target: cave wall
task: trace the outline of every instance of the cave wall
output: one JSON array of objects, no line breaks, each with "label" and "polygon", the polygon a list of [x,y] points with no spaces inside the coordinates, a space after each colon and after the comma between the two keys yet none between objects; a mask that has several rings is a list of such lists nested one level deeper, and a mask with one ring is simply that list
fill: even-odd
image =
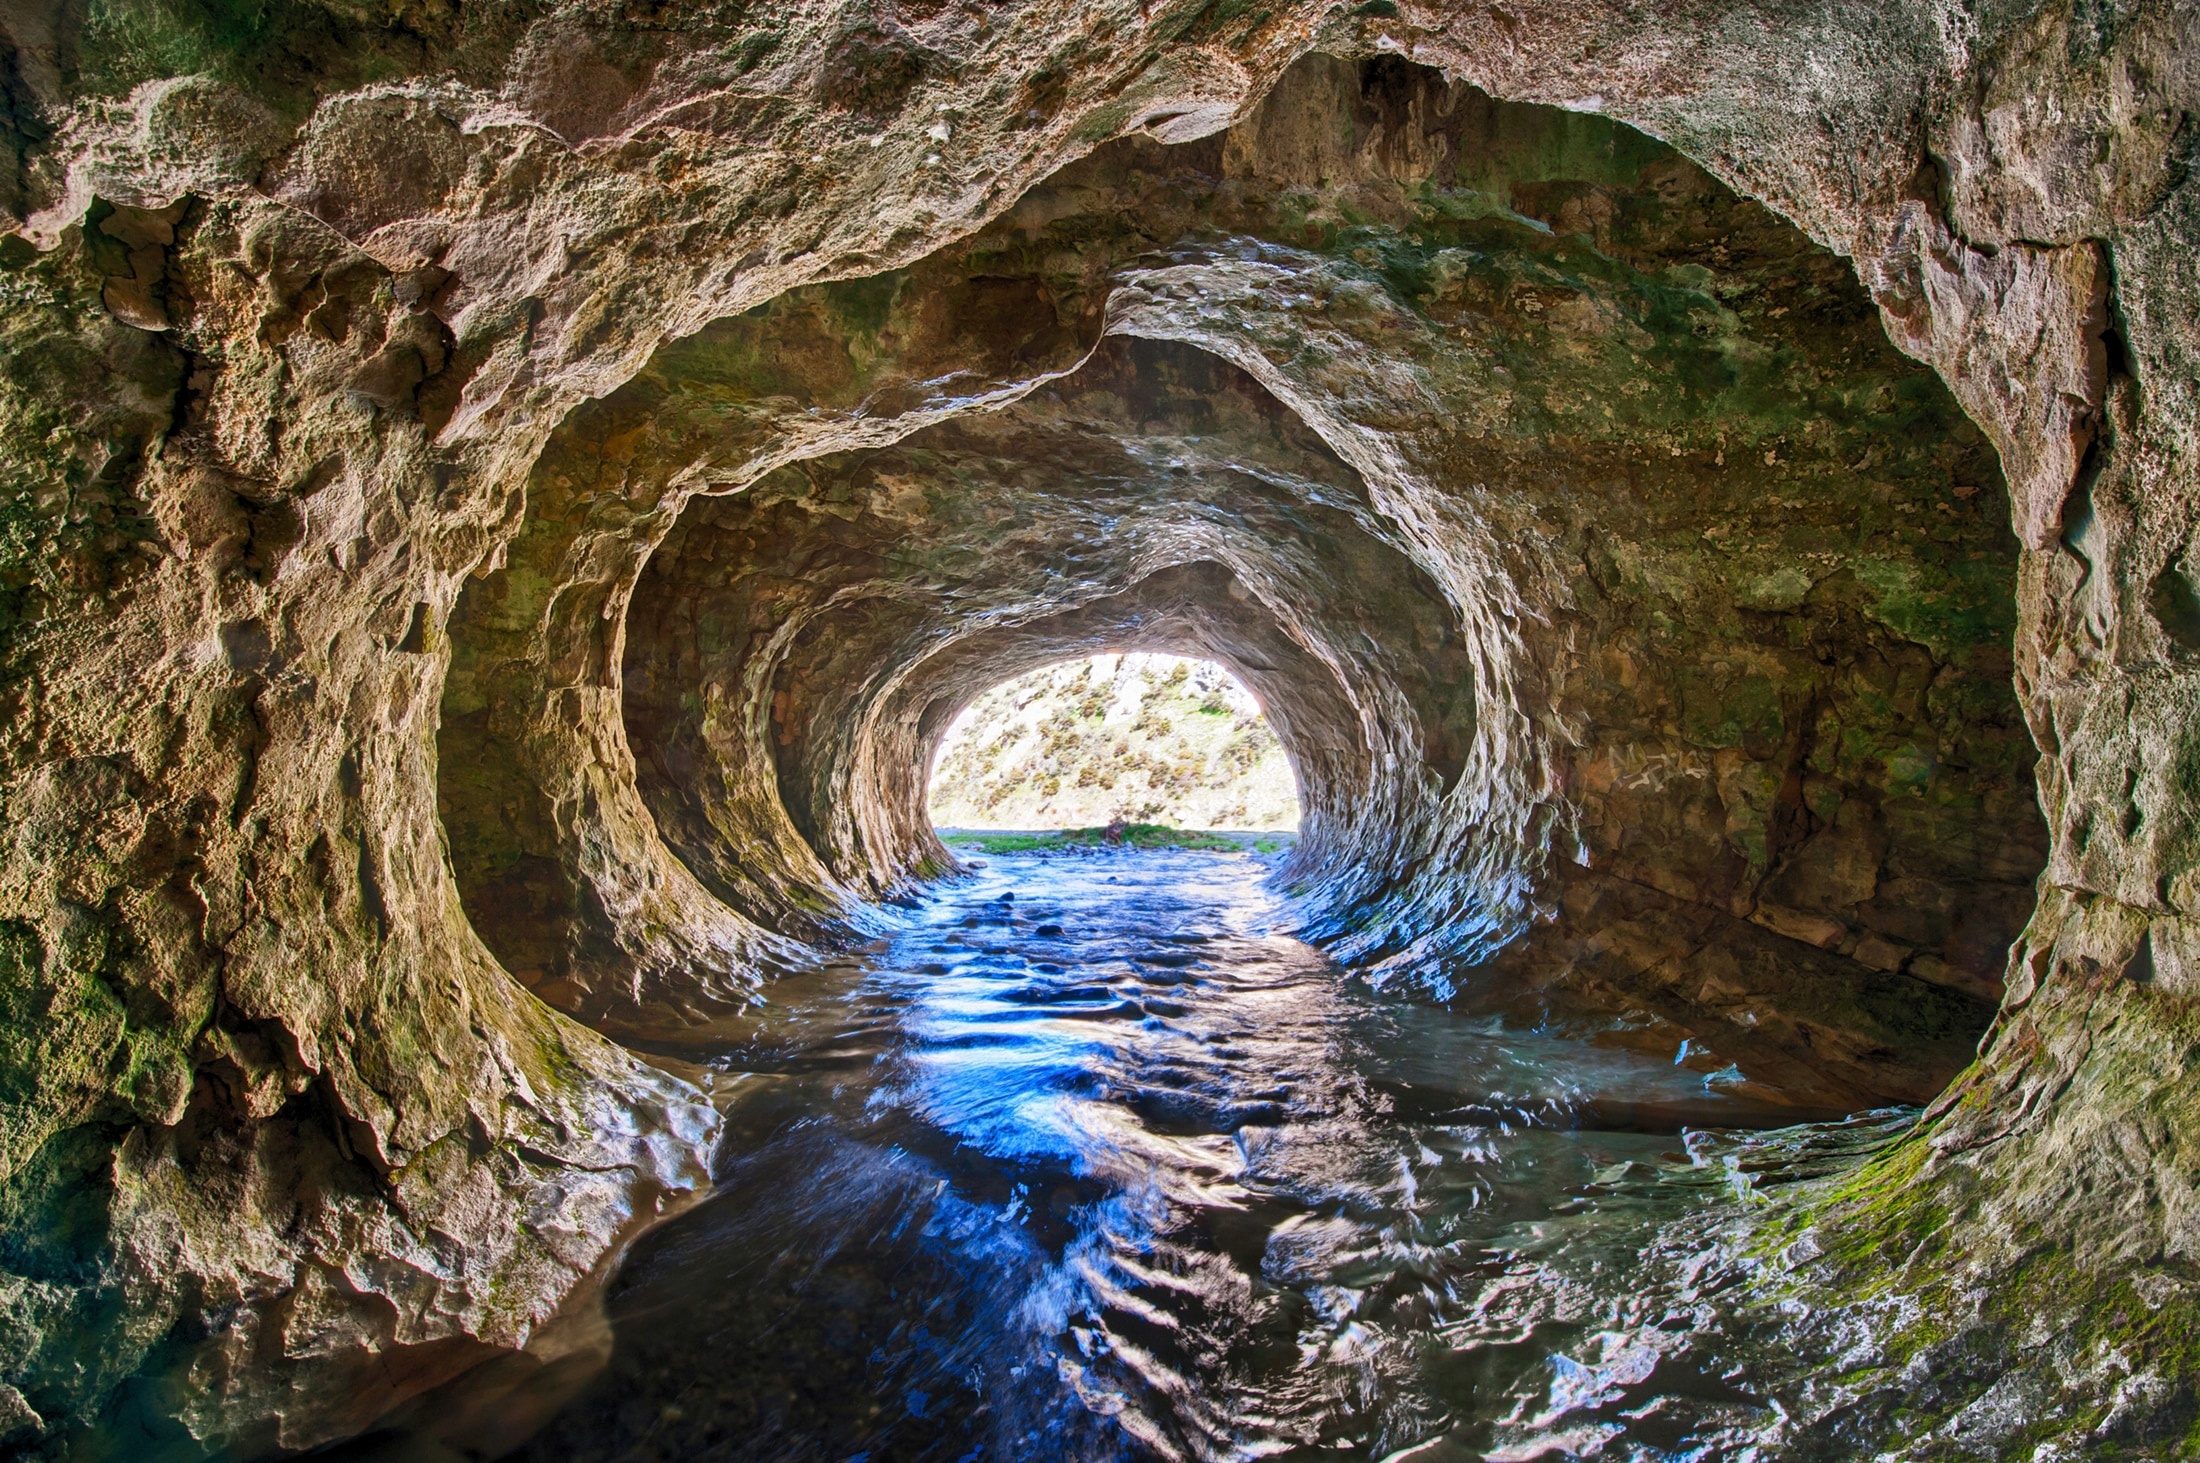
[{"label": "cave wall", "polygon": [[[1033,328],[959,339],[946,300],[976,231],[1010,227],[1034,185],[1118,136],[1191,144],[1251,112],[1305,52],[1405,56],[1499,97],[1623,119],[1848,260],[1864,294],[1802,334],[1707,303],[1706,341],[1862,342],[1868,297],[1893,345],[1934,369],[1990,446],[1885,475],[1887,499],[1832,492],[1892,546],[1918,521],[1980,536],[2004,488],[2016,544],[2013,690],[2038,749],[2047,870],[1987,1048],[1916,1140],[1853,1186],[1834,1243],[1789,1248],[1853,1295],[1924,1295],[1940,1322],[1892,1330],[1872,1366],[1949,1360],[1942,1413],[2031,1366],[2016,1315],[2139,1359],[2175,1356],[2195,1179],[2190,1122],[2194,623],[2194,15],[2178,7],[1516,6],[896,8],[284,6],[247,14],[166,4],[12,7],[5,16],[4,456],[5,906],[3,1425],[25,1436],[118,1407],[205,1433],[305,1445],[532,1329],[663,1193],[697,1183],[710,1115],[694,1094],[562,1015],[673,994],[725,998],[798,948],[713,890],[656,835],[617,693],[628,597],[688,498],[806,460],[876,449],[1074,368],[1107,332],[1187,344],[1233,364],[1321,436],[1459,615],[1477,676],[1466,786],[1489,798],[1381,901],[1333,892],[1326,935],[1360,958],[1470,955],[1524,931],[1511,988],[1604,989],[1672,1020],[1720,999],[1663,978],[1690,941],[1764,939],[1941,991],[1983,991],[1975,943],[1953,923],[1895,927],[1902,879],[1956,879],[1997,908],[2024,871],[1986,846],[1894,855],[1945,826],[2021,825],[2012,735],[1997,709],[1935,702],[1940,677],[1982,685],[1998,608],[1970,582],[1849,581],[1790,605],[1791,585],[1645,587],[1713,560],[1594,541],[1595,513],[1509,485],[1522,440],[1565,436],[1568,460],[1642,436],[1663,399],[1544,391],[1536,432],[1512,431],[1481,359],[1473,413],[1431,424],[1430,391],[1465,370],[1417,282],[1383,284],[1391,241],[1324,222],[1267,250],[1135,260],[1082,248],[1024,305]],[[1200,143],[1274,194],[1311,175],[1410,190],[1433,173],[1408,86],[1352,126]],[[1469,190],[1624,263],[1631,179],[1568,166]],[[1796,474],[1756,474],[1699,511],[1769,564],[1826,550]],[[459,888],[511,856],[535,856],[506,892],[560,931],[524,964],[477,937]],[[859,278],[938,268],[931,309],[882,350]],[[756,381],[846,310],[863,346],[789,396]],[[1569,283],[1522,338],[1623,349]],[[749,327],[789,332],[694,376],[661,368],[686,343]],[[1767,468],[1845,464],[1838,426],[1731,455]],[[1759,694],[1831,643],[1868,647],[1800,705]],[[1519,917],[1460,926],[1450,873],[1489,869]],[[1640,697],[1627,663],[1723,666],[1699,697]],[[1700,770],[1669,797],[1638,777],[1630,745],[1684,750]],[[825,836],[755,899],[847,879]],[[1639,858],[1626,841],[1671,806],[1688,859]],[[1872,875],[1782,879],[1820,838]],[[470,818],[445,729],[482,723]],[[1667,645],[1658,601],[1726,607]],[[1844,756],[1850,726],[1935,764]],[[1691,491],[1723,448],[1680,433]],[[1606,461],[1634,504],[1648,463]],[[507,847],[464,846],[501,819]]]},{"label": "cave wall", "polygon": [[[631,618],[625,679],[628,728],[665,769],[646,784],[662,826],[677,826],[676,798],[694,795],[696,762],[733,771],[764,764],[804,838],[835,868],[888,894],[911,873],[950,866],[923,812],[925,775],[946,725],[968,700],[1009,673],[1123,643],[1222,659],[1261,697],[1305,787],[1302,866],[1386,857],[1390,828],[1415,821],[1437,794],[1428,743],[1473,727],[1472,707],[1456,704],[1472,672],[1443,597],[1402,551],[1381,539],[1357,479],[1302,423],[1241,373],[1210,356],[1169,345],[1111,339],[1077,372],[1003,409],[921,431],[894,448],[838,455],[778,472],[742,494],[699,502],[652,562]],[[735,734],[684,760],[676,748],[705,742],[713,719]],[[712,689],[702,706],[672,703],[695,685]]]},{"label": "cave wall", "polygon": [[[1970,1057],[2044,852],[2009,663],[2017,550],[1993,453],[1937,381],[1893,350],[1843,264],[1662,147],[1601,120],[1503,104],[1406,62],[1309,59],[1242,124],[1205,143],[1116,142],[1028,193],[1004,219],[910,271],[794,295],[667,347],[640,379],[562,426],[537,465],[538,502],[564,504],[563,482],[616,471],[624,491],[528,514],[506,564],[471,589],[451,628],[464,667],[514,583],[552,583],[577,510],[619,529],[641,482],[655,503],[700,490],[646,564],[622,557],[625,660],[593,659],[591,707],[623,705],[648,813],[626,818],[759,926],[826,937],[911,872],[945,866],[907,779],[926,763],[871,708],[940,726],[975,684],[927,705],[921,663],[961,635],[994,634],[1187,561],[1223,563],[1239,591],[1213,611],[1233,622],[1249,597],[1346,688],[1360,731],[1297,754],[1314,811],[1295,871],[1310,931],[1349,957],[1506,1010],[1601,1029],[1618,1015],[1647,1048],[1694,1038],[1819,1108],[1931,1098]],[[445,812],[467,905],[494,946],[517,907],[507,965],[601,1024],[630,967],[592,954],[644,945],[657,926],[595,929],[659,875],[635,858],[588,865],[595,842],[542,819],[531,843],[475,813],[474,786],[541,752],[477,730],[470,710],[444,728]],[[899,442],[769,466],[750,424],[780,400],[897,399],[956,359],[984,361],[988,383],[1022,359],[1026,383],[957,393]],[[501,883],[570,864],[570,950],[552,976],[521,946],[552,927]],[[537,701],[529,736],[583,770],[620,737],[558,691]],[[1291,721],[1293,677],[1266,675],[1264,701]],[[853,770],[880,759],[910,769],[892,792]],[[577,637],[551,633],[523,654],[570,657]],[[1096,332],[1103,341],[1071,369],[1056,363]]]}]

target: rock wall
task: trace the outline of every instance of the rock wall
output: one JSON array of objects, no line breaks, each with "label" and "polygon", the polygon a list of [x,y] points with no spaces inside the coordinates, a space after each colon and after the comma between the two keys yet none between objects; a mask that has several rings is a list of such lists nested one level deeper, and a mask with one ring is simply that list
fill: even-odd
[{"label": "rock wall", "polygon": [[[2019,1317],[2136,1376],[2176,1376],[2196,1164],[2185,1151],[2195,906],[2191,691],[2200,612],[2191,483],[2198,190],[2189,170],[2198,18],[2178,6],[1510,5],[897,7],[207,5],[162,2],[6,11],[0,396],[2,930],[0,1427],[51,1438],[92,1419],[302,1447],[530,1332],[664,1193],[697,1183],[711,1119],[697,1095],[598,1035],[645,1042],[865,923],[866,902],[944,865],[922,817],[922,755],[959,702],[1006,672],[1123,639],[1227,660],[1263,693],[1307,789],[1307,928],[1378,977],[1434,971],[1453,997],[1716,1039],[1808,1101],[1930,1095],[1966,1060],[2034,869],[2046,869],[1987,1044],[1918,1138],[1798,1224],[1787,1276],[1911,1316],[1805,1424],[1928,1430],[2003,1384],[2070,1396],[2060,1426],[2147,1435],[2169,1405],[2026,1346]],[[1868,1381],[1916,1363],[1949,1379],[1898,1419]]]},{"label": "rock wall", "polygon": [[[627,950],[708,944],[667,929],[648,892],[690,875],[761,928],[824,935],[909,873],[943,865],[908,771],[976,685],[935,659],[972,636],[996,642],[990,677],[1055,643],[1039,622],[1206,563],[1213,630],[1141,628],[1141,609],[1084,612],[1103,640],[1221,656],[1262,690],[1310,796],[1301,863],[1313,930],[1353,957],[1539,1016],[1649,1019],[1639,1038],[1670,1050],[1691,1034],[1817,1106],[1932,1097],[1968,1058],[2043,854],[2009,674],[2015,551],[1992,453],[1928,376],[1894,352],[1839,262],[1660,147],[1595,120],[1502,105],[1404,63],[1312,60],[1293,70],[1247,123],[1202,144],[1115,143],[1030,192],[999,222],[905,273],[793,294],[668,347],[638,381],[572,417],[546,449],[508,562],[470,591],[451,627],[461,668],[444,733],[445,820],[475,924],[529,984],[600,1024],[637,991]],[[625,533],[636,502],[700,490],[645,563],[623,557],[624,664],[594,651],[586,702],[543,679],[525,733],[501,735],[472,708],[521,698],[466,689],[474,667],[572,655],[577,636],[551,632],[512,653],[514,586],[560,586],[578,514]],[[898,441],[769,467],[744,422],[802,399],[904,400],[959,359],[988,365]],[[475,809],[519,767],[554,757],[529,823]],[[620,736],[584,707],[621,710],[640,776],[603,754]],[[603,831],[572,834],[599,816],[551,779],[602,779]],[[1227,647],[1250,613],[1297,651]],[[557,897],[520,892],[557,869]]]}]

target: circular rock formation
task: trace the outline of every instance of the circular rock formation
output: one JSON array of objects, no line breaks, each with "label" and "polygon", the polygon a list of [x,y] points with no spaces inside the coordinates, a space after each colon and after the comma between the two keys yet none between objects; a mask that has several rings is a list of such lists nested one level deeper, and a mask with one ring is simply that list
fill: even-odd
[{"label": "circular rock formation", "polygon": [[1292,873],[1308,935],[1371,975],[1556,1024],[1705,1043],[1807,1107],[1932,1098],[1987,1043],[1912,1140],[1784,1217],[1767,1283],[1906,1315],[1797,1412],[1799,1428],[1879,1438],[1894,1387],[1927,1429],[2011,1388],[2075,1436],[2175,1432],[2194,1183],[2185,1009],[2200,981],[2192,687],[2200,624],[2192,535],[2195,17],[2177,8],[1525,7],[811,7],[754,15],[673,0],[649,7],[16,7],[4,25],[0,679],[0,963],[1,1430],[56,1440],[93,1420],[262,1448],[309,1446],[535,1331],[668,1196],[701,1184],[713,1117],[698,1093],[605,1037],[646,1049],[868,927],[871,905],[951,866],[923,819],[923,767],[956,708],[1009,673],[1093,648],[1173,650],[1223,660],[1263,696],[1300,777],[1308,823]]},{"label": "circular rock formation", "polygon": [[[995,226],[901,274],[801,293],[668,346],[639,381],[570,420],[543,453],[509,557],[460,603],[441,759],[445,824],[475,927],[538,994],[631,1040],[660,998],[692,1008],[707,949],[729,996],[758,956],[719,930],[729,907],[759,931],[817,940],[860,924],[862,906],[950,863],[922,816],[922,776],[946,722],[986,684],[1069,654],[1112,647],[1182,651],[1229,664],[1270,706],[1307,798],[1296,874],[1311,931],[1353,960],[1544,1017],[1625,1016],[1668,1050],[1690,1036],[1819,1107],[1931,1098],[1969,1057],[2044,855],[2008,664],[2016,552],[1993,454],[1935,382],[1892,350],[1841,264],[1664,149],[1603,122],[1501,104],[1403,62],[1311,59],[1240,126],[1202,144],[1116,143],[1035,190]],[[578,543],[617,573],[585,602],[612,631],[586,641],[512,612],[529,587],[569,594]],[[752,444],[758,419],[853,398],[848,425],[779,467]],[[899,407],[892,445],[843,446]]]}]

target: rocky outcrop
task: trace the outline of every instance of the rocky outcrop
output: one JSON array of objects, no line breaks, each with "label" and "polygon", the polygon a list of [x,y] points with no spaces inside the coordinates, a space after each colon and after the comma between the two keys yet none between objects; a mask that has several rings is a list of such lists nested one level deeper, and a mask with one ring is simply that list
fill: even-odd
[{"label": "rocky outcrop", "polygon": [[[1805,1102],[1929,1096],[1957,1072],[2001,991],[2000,951],[2030,912],[1988,1045],[1916,1140],[1851,1186],[1791,1281],[1946,1302],[1933,1334],[1897,1327],[1872,1365],[1943,1367],[1918,1429],[2037,1369],[2011,1314],[2115,1344],[2132,1371],[2173,1364],[2184,1233],[2200,1170],[2182,1150],[2195,793],[2186,774],[2200,573],[2192,558],[2195,19],[2178,8],[1413,6],[811,7],[749,15],[675,1],[647,6],[16,7],[5,24],[0,477],[4,476],[0,1087],[2,1426],[52,1436],[105,1415],[263,1446],[311,1444],[536,1326],[664,1195],[698,1181],[708,1107],[601,1034],[644,1046],[865,924],[869,902],[947,864],[921,813],[925,755],[960,702],[1013,670],[1128,641],[1225,660],[1263,696],[1306,794],[1297,878],[1310,932],[1381,979],[1412,974],[1454,998],[1716,1045]],[[2067,1427],[2160,1425],[2064,1366]],[[1824,1400],[1845,1427],[1895,1426],[1867,1387]]]}]

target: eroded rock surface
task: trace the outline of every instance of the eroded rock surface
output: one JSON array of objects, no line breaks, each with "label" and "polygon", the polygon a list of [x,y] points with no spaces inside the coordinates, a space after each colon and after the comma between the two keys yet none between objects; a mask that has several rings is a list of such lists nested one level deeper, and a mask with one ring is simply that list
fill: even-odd
[{"label": "eroded rock surface", "polygon": [[[1918,1138],[1796,1224],[1787,1277],[1909,1316],[1798,1424],[1966,1448],[1966,1407],[2001,1385],[2064,1399],[2052,1431],[2141,1439],[2175,1428],[2195,1187],[2187,1011],[2200,960],[2192,697],[2200,619],[2193,537],[2196,17],[2185,7],[1499,6],[722,7],[17,6],[5,16],[1,407],[2,1027],[0,1427],[47,1439],[102,1416],[262,1446],[313,1444],[537,1326],[663,1194],[699,1182],[708,1106],[598,1033],[643,1043],[866,926],[868,902],[947,865],[922,816],[923,755],[962,699],[1012,670],[1125,641],[1225,659],[1264,695],[1308,795],[1297,877],[1311,933],[1382,978],[1407,971],[1497,1008],[1718,1043],[1811,1103],[1930,1097],[1993,1034]],[[1946,1376],[1898,1422],[1869,1377]]]},{"label": "eroded rock surface", "polygon": [[[632,581],[622,668],[598,651],[591,690],[542,695],[523,734],[453,716],[444,728],[445,815],[469,908],[509,964],[564,1006],[607,1020],[633,966],[592,955],[668,939],[646,892],[695,876],[759,927],[819,934],[909,873],[943,865],[912,780],[955,708],[1010,668],[1125,642],[1225,658],[1271,706],[1309,794],[1302,860],[1313,928],[1348,953],[1509,1007],[1644,1017],[1640,1041],[1731,1048],[1816,1104],[1932,1097],[1970,1055],[2043,854],[2009,668],[2015,550],[1992,454],[1933,381],[1891,349],[1841,264],[1669,152],[1600,121],[1502,105],[1405,63],[1310,60],[1242,126],[1203,144],[1116,143],[1026,196],[1003,221],[904,274],[793,295],[667,348],[644,377],[562,428],[537,467],[541,511],[453,621],[461,666],[518,665],[506,597],[571,559],[576,517],[628,534],[637,498],[665,506],[704,486]],[[750,433],[779,396],[897,402],[943,360],[992,358],[1000,404],[770,472]],[[560,779],[606,779],[609,730],[579,707],[621,707],[640,777],[522,824],[475,810],[506,767],[532,763],[545,810]],[[1198,607],[1164,627],[1139,588],[1166,569]],[[562,949],[535,955],[556,906],[571,923]],[[577,636],[551,634],[531,654],[572,659]],[[561,866],[558,900],[515,892]],[[1088,640],[1045,628],[1075,603]],[[1069,369],[1082,325],[1106,339]]]}]

